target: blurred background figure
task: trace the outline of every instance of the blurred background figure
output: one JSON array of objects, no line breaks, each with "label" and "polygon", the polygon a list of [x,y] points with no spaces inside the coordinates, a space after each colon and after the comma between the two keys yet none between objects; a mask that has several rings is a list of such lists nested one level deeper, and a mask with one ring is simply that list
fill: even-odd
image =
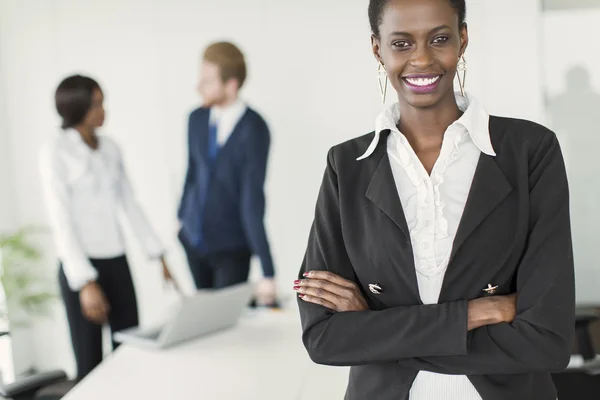
[{"label": "blurred background figure", "polygon": [[77,366],[77,378],[81,379],[102,361],[102,324],[109,323],[112,332],[138,325],[138,308],[133,283],[125,253],[126,249],[118,217],[120,211],[126,215],[149,258],[161,259],[165,280],[171,277],[164,256],[164,249],[137,203],[125,171],[119,148],[113,140],[96,132],[104,123],[103,93],[97,82],[87,77],[76,75],[67,78],[60,83],[55,94],[56,109],[62,120],[62,132],[50,140],[42,150],[40,161],[43,190],[60,262],[59,283],[69,323],[72,344]]},{"label": "blurred background figure", "polygon": [[270,142],[270,132],[262,117],[239,97],[239,92],[245,82],[247,71],[244,55],[234,44],[227,42],[218,42],[206,47],[202,61],[198,90],[204,104],[190,114],[188,128],[189,162],[178,214],[180,225],[179,237],[184,247],[195,284],[198,289],[213,288],[222,288],[247,281],[249,276],[251,255],[255,254],[260,258],[264,276],[257,289],[257,301],[263,305],[272,305],[275,301],[274,268],[264,223],[265,205],[264,185]]}]

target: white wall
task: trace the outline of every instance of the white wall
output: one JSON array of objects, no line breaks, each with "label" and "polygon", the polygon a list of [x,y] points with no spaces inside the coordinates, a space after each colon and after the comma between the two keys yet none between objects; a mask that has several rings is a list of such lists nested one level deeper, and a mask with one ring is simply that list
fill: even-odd
[{"label": "white wall", "polygon": [[543,23],[543,46],[544,84],[548,102],[549,123],[559,136],[565,157],[570,184],[572,225],[574,244],[574,258],[576,269],[577,297],[580,302],[598,302],[600,298],[598,287],[600,280],[600,266],[597,255],[598,241],[600,234],[600,169],[595,161],[600,143],[596,117],[600,108],[600,54],[596,51],[591,51],[588,39],[594,37],[594,31],[600,20],[600,8],[585,10],[572,10],[552,11],[544,14]]},{"label": "white wall", "polygon": [[[36,167],[38,145],[59,125],[52,106],[52,93],[61,78],[76,71],[97,77],[106,92],[108,118],[105,131],[121,143],[129,172],[141,202],[167,246],[178,276],[190,286],[182,253],[175,239],[175,212],[185,165],[185,129],[187,113],[197,105],[195,87],[200,51],[211,41],[222,38],[234,40],[245,52],[251,69],[244,97],[268,119],[273,139],[267,188],[268,204],[267,220],[281,291],[287,294],[300,264],[325,163],[326,150],[332,145],[372,130],[380,102],[376,79],[376,64],[371,54],[366,0],[307,0],[299,2],[275,0],[223,0],[219,1],[159,0],[148,1],[0,0],[0,54],[4,63],[0,80],[5,86],[14,175],[19,184],[14,194],[19,223],[45,223]],[[467,81],[468,90],[483,100],[490,112],[541,120],[543,112],[539,87],[538,32],[539,9],[537,0],[476,0],[469,2],[470,48],[467,53],[469,70]],[[68,346],[65,316],[59,309],[54,320],[43,322],[44,332],[35,337],[36,361],[40,367],[62,366],[73,372],[71,356],[64,356]],[[130,254],[143,320],[157,319],[164,301],[157,265],[146,264],[134,242]],[[516,96],[510,82],[529,82]],[[51,244],[47,244],[50,270],[55,270]],[[528,60],[515,67],[515,59]]]},{"label": "white wall", "polygon": [[542,0],[542,8],[545,10],[558,10],[579,9],[583,9],[600,8],[600,3],[596,0]]},{"label": "white wall", "polygon": [[[10,150],[10,138],[6,124],[6,98],[1,94],[5,93],[2,86],[2,82],[0,79],[0,193],[5,194],[0,196],[0,232],[4,232],[9,230],[13,227],[14,219],[12,215],[14,208],[14,198],[10,195],[6,195],[14,192],[14,186],[13,175],[11,171],[12,163],[12,153]],[[7,381],[13,379],[13,366],[11,341],[9,336],[0,337],[0,382],[3,380]],[[6,331],[8,327],[7,321],[0,320],[0,331]],[[2,287],[0,287],[0,308],[5,307]],[[2,73],[2,55],[0,52],[0,77]],[[0,274],[2,274],[2,266],[0,261]]]}]

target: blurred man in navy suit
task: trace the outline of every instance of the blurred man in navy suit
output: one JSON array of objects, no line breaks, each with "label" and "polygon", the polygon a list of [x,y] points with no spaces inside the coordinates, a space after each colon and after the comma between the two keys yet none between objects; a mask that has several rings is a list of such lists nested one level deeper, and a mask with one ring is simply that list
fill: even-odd
[{"label": "blurred man in navy suit", "polygon": [[260,115],[238,97],[246,78],[246,65],[243,53],[233,44],[225,42],[211,44],[204,52],[198,89],[204,105],[190,113],[188,127],[189,153],[188,169],[178,215],[181,227],[179,237],[186,251],[192,275],[197,288],[221,288],[247,281],[252,253],[257,255],[261,261],[265,279],[259,284],[258,301],[267,305],[275,302],[274,268],[264,223],[265,203],[264,186],[270,142],[270,134],[266,123]]}]

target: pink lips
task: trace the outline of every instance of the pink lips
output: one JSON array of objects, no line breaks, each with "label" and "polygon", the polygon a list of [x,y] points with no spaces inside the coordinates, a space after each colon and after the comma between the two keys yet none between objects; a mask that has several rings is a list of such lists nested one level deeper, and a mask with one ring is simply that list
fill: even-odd
[{"label": "pink lips", "polygon": [[[440,83],[442,79],[443,75],[412,75],[403,77],[403,81],[410,90],[416,93],[430,93],[436,90]],[[433,79],[435,78],[439,78],[432,83],[425,85],[417,85],[409,82],[408,79]]]}]

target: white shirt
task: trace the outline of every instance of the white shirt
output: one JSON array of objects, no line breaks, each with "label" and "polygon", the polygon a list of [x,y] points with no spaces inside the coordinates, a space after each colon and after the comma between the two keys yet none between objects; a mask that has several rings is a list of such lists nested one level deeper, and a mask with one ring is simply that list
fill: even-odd
[{"label": "white shirt", "polygon": [[89,148],[75,129],[68,129],[52,139],[41,150],[40,165],[43,191],[59,257],[62,263],[70,288],[74,291],[78,291],[88,282],[97,278],[97,272],[90,262],[90,258],[113,258],[125,254],[125,244],[118,217],[119,210],[126,215],[136,235],[150,258],[161,256],[165,249],[153,231],[137,202],[126,174],[119,149],[115,142],[106,137],[99,137],[99,146],[96,151]]},{"label": "white shirt", "polygon": [[219,146],[223,146],[227,141],[239,121],[245,113],[247,109],[247,105],[241,100],[239,99],[230,105],[223,107],[213,106],[210,111],[210,124],[217,124],[217,142]]},{"label": "white shirt", "polygon": [[[448,265],[453,243],[465,206],[477,164],[481,153],[495,157],[489,134],[489,115],[475,99],[456,94],[458,106],[464,113],[459,119],[449,126],[444,135],[439,157],[436,161],[430,176],[405,137],[397,128],[400,117],[398,103],[386,108],[377,118],[375,137],[368,150],[359,160],[367,157],[374,151],[382,130],[391,129],[387,142],[387,149],[394,178],[410,233],[420,297],[424,304],[434,304],[438,302],[444,276]],[[410,393],[410,400],[482,400],[480,396],[466,376],[446,375],[420,371],[413,384]]]}]

